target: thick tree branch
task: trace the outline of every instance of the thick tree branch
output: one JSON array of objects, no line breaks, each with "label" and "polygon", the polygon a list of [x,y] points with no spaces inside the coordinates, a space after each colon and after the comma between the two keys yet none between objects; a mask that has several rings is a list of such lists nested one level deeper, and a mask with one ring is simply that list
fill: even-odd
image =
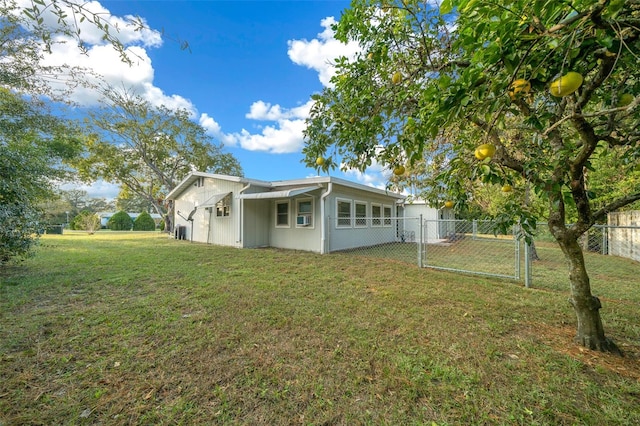
[{"label": "thick tree branch", "polygon": [[593,213],[592,218],[592,224],[596,222],[605,218],[611,212],[615,211],[636,201],[640,200],[640,191],[639,193],[631,194],[617,200],[607,205]]}]

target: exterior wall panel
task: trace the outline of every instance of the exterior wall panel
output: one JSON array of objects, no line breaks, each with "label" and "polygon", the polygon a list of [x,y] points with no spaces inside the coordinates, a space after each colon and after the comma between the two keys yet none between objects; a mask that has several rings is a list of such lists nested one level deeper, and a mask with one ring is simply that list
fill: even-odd
[{"label": "exterior wall panel", "polygon": [[[345,187],[339,187],[327,198],[326,213],[328,217],[327,224],[329,247],[329,251],[346,250],[364,246],[370,246],[398,241],[399,239],[397,216],[396,199],[390,196],[388,197],[359,190]],[[384,224],[384,219],[382,227],[371,227],[371,203],[391,207],[391,224]],[[337,199],[344,200],[352,200],[352,213],[351,227],[343,227],[338,224]],[[355,206],[354,201],[367,202],[367,222],[365,226],[355,226]]]}]

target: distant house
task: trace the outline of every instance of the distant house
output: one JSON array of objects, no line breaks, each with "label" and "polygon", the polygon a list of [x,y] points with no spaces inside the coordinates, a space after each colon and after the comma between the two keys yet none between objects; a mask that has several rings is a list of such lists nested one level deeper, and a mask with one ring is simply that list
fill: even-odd
[{"label": "distant house", "polygon": [[323,253],[369,245],[398,241],[401,232],[396,219],[401,216],[403,195],[332,177],[318,177],[270,182],[224,175],[195,172],[189,175],[167,195],[167,199],[174,201],[174,222],[176,226],[176,235],[192,241],[244,248],[269,247],[302,250]]},{"label": "distant house", "polygon": [[[404,218],[422,218],[423,222],[422,239],[428,242],[443,240],[448,238],[455,233],[455,217],[453,209],[444,207],[438,208],[430,206],[425,200],[415,199],[410,201],[405,202],[403,206]],[[410,239],[414,234],[416,239],[419,239],[419,234],[420,230],[418,226],[419,221],[405,220],[405,231]]]},{"label": "distant house", "polygon": [[[100,219],[102,229],[107,227],[107,223],[111,217],[118,212],[98,212],[97,214]],[[157,227],[162,219],[162,216],[156,213],[151,213],[150,215],[155,222]],[[127,213],[133,221],[138,217],[140,213],[133,213],[129,212]]]}]

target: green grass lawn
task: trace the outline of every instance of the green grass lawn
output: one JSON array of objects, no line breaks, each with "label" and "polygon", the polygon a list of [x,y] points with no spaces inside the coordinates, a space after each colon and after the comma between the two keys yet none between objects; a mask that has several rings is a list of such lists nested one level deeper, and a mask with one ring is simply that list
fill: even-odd
[{"label": "green grass lawn", "polygon": [[171,240],[156,233],[98,233],[92,236],[77,234],[45,236],[35,257],[0,271],[0,425],[101,424],[118,425],[141,424],[313,424],[438,424],[640,424],[640,339],[638,263],[622,261],[626,284],[608,277],[621,274],[612,257],[592,274],[604,299],[603,318],[606,331],[627,354],[622,358],[581,349],[571,342],[576,321],[567,300],[567,286],[542,285],[540,289],[526,289],[516,282],[416,268],[398,260],[356,256],[314,254],[270,249],[242,250]]}]

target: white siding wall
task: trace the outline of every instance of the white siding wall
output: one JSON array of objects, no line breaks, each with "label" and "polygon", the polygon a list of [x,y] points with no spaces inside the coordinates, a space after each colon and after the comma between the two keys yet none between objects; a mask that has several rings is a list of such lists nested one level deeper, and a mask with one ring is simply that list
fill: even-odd
[{"label": "white siding wall", "polygon": [[[351,188],[334,186],[334,190],[326,201],[326,214],[330,219],[327,224],[329,247],[329,252],[398,241],[398,234],[396,216],[396,199]],[[372,226],[371,219],[371,203],[384,207],[391,207],[391,224],[384,224],[384,217],[382,226]],[[352,218],[350,227],[338,224],[337,201],[351,201],[351,210]],[[366,223],[363,227],[355,223],[355,202],[367,204]]]},{"label": "white siding wall", "polygon": [[[175,215],[176,225],[187,226],[187,238],[196,242],[210,243],[220,245],[239,246],[239,224],[240,202],[236,197],[243,186],[241,183],[217,179],[205,178],[203,186],[192,185],[181,194],[175,205]],[[178,210],[186,218],[196,205],[201,206],[215,195],[232,191],[230,217],[217,217],[215,207],[211,209],[198,208],[193,218],[193,230],[191,224],[177,214]]]},{"label": "white siding wall", "polygon": [[[449,227],[439,225],[434,221],[454,219],[453,209],[438,209],[430,207],[424,203],[414,203],[404,205],[404,214],[405,218],[418,218],[421,214],[424,221],[429,221],[428,225],[425,229],[426,234],[422,236],[429,241],[437,240],[447,238],[446,228],[453,227],[451,223]],[[420,228],[419,230],[418,220],[405,220],[405,230],[408,232],[414,232],[417,240],[419,237]]]},{"label": "white siding wall", "polygon": [[244,227],[242,247],[249,248],[265,247],[270,246],[269,237],[269,229],[271,225],[271,200],[238,200],[243,203],[244,215]]},{"label": "white siding wall", "polygon": [[[318,195],[303,194],[303,195],[289,199],[289,227],[276,227],[276,221],[275,210],[277,202],[285,202],[288,200],[272,200],[270,204],[270,219],[269,223],[270,235],[270,246],[289,249],[317,252],[321,252],[321,217],[320,198]],[[312,220],[310,226],[299,226],[296,224],[297,212],[297,204],[298,200],[307,201],[311,201],[313,207]],[[314,191],[315,194],[319,193],[319,191]]]},{"label": "white siding wall", "polygon": [[[608,214],[608,224],[613,227],[609,229],[609,254],[612,255],[624,257],[638,261],[640,261],[640,211],[626,211],[622,212],[613,212]],[[635,227],[633,228],[624,228],[626,227]]]}]

